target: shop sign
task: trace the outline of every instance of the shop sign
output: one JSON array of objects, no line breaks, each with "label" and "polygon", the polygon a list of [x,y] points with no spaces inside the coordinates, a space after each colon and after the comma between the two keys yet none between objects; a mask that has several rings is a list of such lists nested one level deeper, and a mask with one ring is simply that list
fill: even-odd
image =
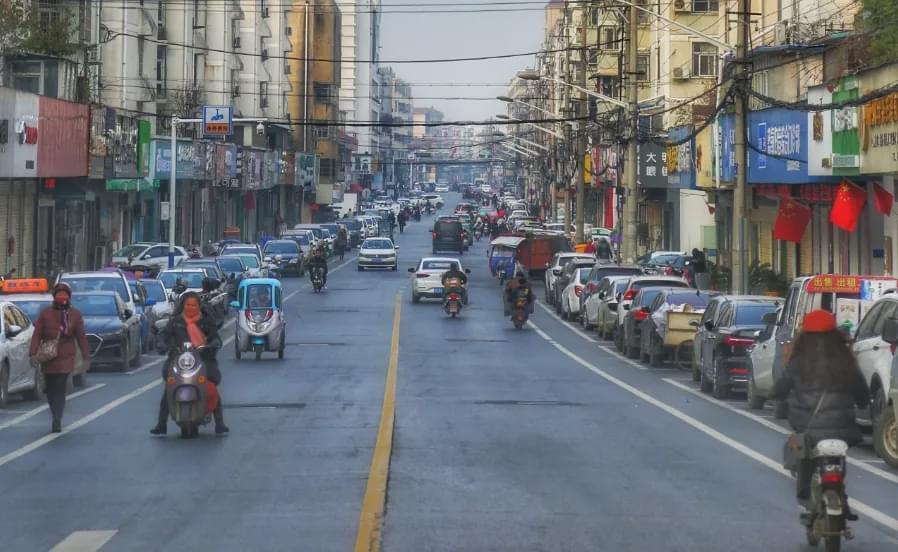
[{"label": "shop sign", "polygon": [[808,153],[807,138],[808,118],[805,112],[775,108],[749,113],[749,137],[748,158],[749,162],[748,179],[749,183],[773,183],[794,184],[810,182],[807,167]]},{"label": "shop sign", "polygon": [[279,184],[284,185],[291,186],[294,184],[295,156],[289,152],[281,150],[279,152],[280,158],[280,162],[279,166],[280,170],[279,180]]},{"label": "shop sign", "polygon": [[738,167],[735,154],[735,116],[732,114],[726,114],[719,117],[718,122],[718,134],[719,153],[717,158],[721,160],[720,177],[721,182],[732,183],[734,182],[738,173]]},{"label": "shop sign", "polygon": [[138,120],[125,116],[117,116],[115,125],[110,134],[110,148],[113,161],[113,175],[117,177],[128,177],[132,178],[138,176],[138,163],[137,159],[138,147]]},{"label": "shop sign", "polygon": [[898,170],[898,92],[894,92],[866,103],[863,108],[863,130],[861,137],[863,156],[863,173],[876,173],[893,172]]},{"label": "shop sign", "polygon": [[699,188],[712,188],[715,184],[716,159],[713,153],[713,126],[708,126],[701,130],[695,138],[695,185]]},{"label": "shop sign", "polygon": [[136,178],[134,179],[106,179],[105,186],[106,191],[133,192],[151,191],[159,188],[159,179],[149,180]]},{"label": "shop sign", "polygon": [[264,162],[263,151],[246,149],[244,150],[243,165],[243,178],[244,188],[250,190],[260,189],[262,186],[263,162]]},{"label": "shop sign", "polygon": [[263,168],[262,187],[266,189],[274,187],[278,182],[278,176],[279,170],[278,168],[279,156],[277,152],[268,150],[264,152],[263,159]]},{"label": "shop sign", "polygon": [[[860,158],[859,125],[859,110],[855,107],[847,107],[840,109],[807,113],[809,133],[808,138],[808,175],[813,176],[847,176],[859,174]],[[856,76],[842,78],[836,86],[822,85],[808,89],[808,104],[827,104],[847,101],[858,98],[858,82]]]},{"label": "shop sign", "polygon": [[302,186],[308,190],[317,186],[320,172],[320,158],[316,155],[297,153],[295,155],[295,177],[294,181],[296,186]]},{"label": "shop sign", "polygon": [[217,187],[229,188],[231,187],[240,188],[240,183],[236,176],[236,164],[237,150],[235,145],[229,144],[215,144],[212,186]]},{"label": "shop sign", "polygon": [[140,176],[145,176],[149,175],[150,156],[151,128],[151,123],[145,119],[138,122],[137,169]]},{"label": "shop sign", "polygon": [[[190,179],[194,178],[197,171],[195,165],[197,152],[192,141],[181,141],[177,143],[177,178],[183,178]],[[154,140],[153,143],[155,165],[153,173],[156,178],[167,179],[171,172],[171,149],[169,140]]]},{"label": "shop sign", "polygon": [[660,144],[652,142],[638,143],[637,150],[638,161],[637,166],[637,178],[639,186],[643,188],[666,188],[668,185],[668,158],[667,149]]},{"label": "shop sign", "polygon": [[[695,137],[690,137],[686,142],[676,145],[668,146],[666,150],[667,182],[668,186],[674,188],[692,188],[695,184],[695,177],[693,153],[695,144]],[[687,138],[692,132],[692,126],[684,126],[670,129],[668,137],[671,142],[678,142]]]},{"label": "shop sign", "polygon": [[808,285],[807,290],[808,293],[833,293],[856,294],[860,292],[861,279],[855,276],[837,275],[819,275],[812,278]]}]

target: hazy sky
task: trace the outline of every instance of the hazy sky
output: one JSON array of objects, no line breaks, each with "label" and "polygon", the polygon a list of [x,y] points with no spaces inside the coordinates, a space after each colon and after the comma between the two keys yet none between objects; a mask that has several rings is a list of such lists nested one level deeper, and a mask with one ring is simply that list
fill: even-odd
[{"label": "hazy sky", "polygon": [[[381,58],[385,65],[391,65],[398,76],[412,83],[415,107],[433,106],[443,112],[448,120],[483,120],[505,111],[505,104],[496,100],[455,100],[430,98],[464,97],[491,98],[506,93],[508,83],[518,69],[534,66],[533,56],[480,61],[441,63],[386,63],[392,60],[427,59],[483,56],[530,52],[539,50],[543,35],[543,12],[538,3],[513,6],[489,5],[488,0],[462,0],[458,3],[481,4],[463,8],[449,8],[455,2],[444,0],[389,0],[383,4]],[[420,13],[390,13],[399,10],[418,10],[411,3],[430,10],[464,9],[527,8],[529,11],[424,14]],[[470,86],[431,86],[424,83],[475,83]],[[407,6],[390,8],[391,3]],[[499,86],[484,86],[484,84],[503,84]],[[439,7],[425,8],[430,3]]]}]

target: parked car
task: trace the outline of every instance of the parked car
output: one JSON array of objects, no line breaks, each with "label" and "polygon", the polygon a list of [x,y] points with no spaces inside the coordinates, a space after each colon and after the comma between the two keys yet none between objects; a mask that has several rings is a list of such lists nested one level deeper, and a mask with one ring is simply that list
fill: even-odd
[{"label": "parked car", "polygon": [[288,239],[296,242],[303,254],[303,258],[307,261],[313,248],[318,241],[311,230],[305,229],[307,230],[289,230],[283,233],[280,237],[280,239]]},{"label": "parked car", "polygon": [[141,353],[146,353],[153,349],[151,346],[155,347],[153,330],[156,320],[155,314],[152,309],[155,304],[154,300],[150,299],[146,290],[140,280],[127,280],[135,299],[135,308],[140,324],[141,346]]},{"label": "parked car", "polygon": [[430,201],[431,205],[437,209],[443,208],[445,201],[442,196],[436,193],[426,193],[421,196],[421,200],[422,206],[428,201]]},{"label": "parked car", "polygon": [[227,279],[232,280],[237,280],[238,282],[246,276],[247,267],[239,257],[234,255],[224,255],[213,258],[224,273]]},{"label": "parked car", "polygon": [[232,256],[240,259],[246,268],[246,278],[265,278],[269,277],[268,269],[263,267],[258,258],[252,254],[228,254],[227,256]]},{"label": "parked car", "polygon": [[302,276],[305,272],[305,266],[302,249],[296,241],[287,239],[288,240],[272,240],[266,243],[263,253],[265,262],[275,262],[279,267],[282,275],[292,274],[298,276]]},{"label": "parked car", "polygon": [[435,254],[439,251],[457,251],[460,255],[464,253],[465,247],[465,232],[462,223],[458,218],[440,217],[434,224],[432,232],[432,253]]},{"label": "parked car", "polygon": [[566,251],[562,251],[554,254],[550,262],[546,263],[544,277],[545,300],[550,305],[554,305],[556,295],[554,287],[557,279],[562,273],[564,266],[574,258],[592,259],[596,258],[589,254]]},{"label": "parked car", "polygon": [[579,304],[579,298],[585,286],[591,265],[572,262],[567,267],[575,266],[578,267],[573,270],[570,278],[561,296],[562,312],[562,318],[569,320],[579,318],[579,313],[572,309]]},{"label": "parked car", "polygon": [[[144,267],[157,271],[168,267],[169,243],[158,243],[138,242],[121,248],[113,253],[111,261],[114,266],[127,267]],[[181,247],[175,246],[175,264],[187,256],[186,251]]]},{"label": "parked car", "polygon": [[590,273],[588,279],[586,286],[580,297],[579,311],[583,313],[585,302],[591,295],[597,291],[599,282],[606,276],[614,276],[618,275],[637,276],[645,274],[643,269],[636,265],[618,265],[613,263],[603,262],[597,262]]},{"label": "parked car", "polygon": [[693,349],[698,351],[698,356],[692,364],[698,367],[700,387],[703,392],[710,392],[718,399],[728,398],[732,391],[748,390],[749,361],[748,352],[765,326],[763,319],[767,313],[775,313],[777,308],[782,304],[782,298],[733,296],[719,302],[712,300],[719,314],[713,314],[706,320],[699,321]]},{"label": "parked car", "polygon": [[[177,268],[205,268],[210,270],[213,277],[223,283],[227,282],[227,276],[217,261],[217,257],[210,257],[208,258],[190,258],[182,260],[177,266]],[[227,286],[230,288],[235,287],[234,283]]]},{"label": "parked car", "polygon": [[[173,311],[174,305],[169,292],[165,287],[162,281],[157,279],[141,279],[140,281],[149,299],[155,301],[150,308],[152,312],[152,317],[147,319],[152,321],[150,326],[151,332],[158,321],[165,320],[169,320]],[[148,350],[152,351],[155,350],[156,338],[154,335],[152,340],[153,346]],[[254,256],[248,256],[254,259]]]},{"label": "parked car", "polygon": [[251,254],[253,254],[257,256],[261,262],[263,255],[260,246],[256,244],[240,243],[227,243],[221,248],[219,255]]},{"label": "parked car", "polygon": [[618,350],[630,358],[638,358],[640,353],[642,322],[648,318],[649,312],[646,308],[666,289],[677,289],[675,288],[653,287],[646,287],[639,290],[629,305],[621,305],[620,308],[624,309],[625,314],[615,335],[615,343]]},{"label": "parked car", "polygon": [[422,298],[443,298],[442,275],[454,266],[463,271],[470,272],[463,268],[459,259],[447,257],[425,257],[420,260],[417,266],[408,270],[412,274],[411,295],[412,303],[418,304]]},{"label": "parked car", "polygon": [[581,318],[581,325],[587,330],[595,328],[602,339],[610,339],[615,333],[618,323],[618,310],[620,305],[619,298],[627,286],[630,276],[606,276],[598,284],[596,293],[591,294],[589,298],[584,302],[584,314]]},{"label": "parked car", "polygon": [[[886,280],[892,288],[898,283],[895,279],[875,276],[829,275],[819,275],[795,278],[789,286],[782,307],[775,318],[770,314],[764,322],[768,324],[751,353],[750,391],[756,404],[763,405],[763,401],[769,397],[775,384],[782,376],[790,356],[794,340],[800,332],[802,322],[805,315],[812,310],[821,309],[835,312],[837,301],[841,299],[860,299],[861,282],[868,280]],[[785,418],[788,413],[786,401],[776,401],[774,405],[774,417]]]},{"label": "parked car", "polygon": [[11,395],[20,393],[30,400],[38,400],[42,398],[44,389],[43,378],[39,367],[33,366],[30,360],[30,347],[34,329],[30,319],[20,308],[11,302],[5,300],[0,302],[0,407],[7,405]]},{"label": "parked car", "polygon": [[[569,316],[575,310],[579,313],[579,299],[583,287],[585,287],[585,281],[581,286],[581,290],[576,294],[575,301],[571,304],[566,304],[564,292],[568,286],[574,281],[574,275],[577,270],[581,268],[586,268],[591,269],[596,263],[595,257],[574,257],[566,263],[560,275],[558,276],[554,287],[556,295],[554,303],[556,312],[564,317]],[[565,306],[569,309],[566,315],[565,311]]]},{"label": "parked car", "polygon": [[111,364],[123,372],[130,366],[140,365],[141,355],[141,333],[140,322],[134,311],[130,310],[115,292],[104,291],[80,292],[74,291],[71,299],[72,305],[80,311],[84,322],[88,345],[91,350],[91,370],[96,366]]},{"label": "parked car", "polygon": [[661,317],[666,316],[665,311],[677,307],[684,307],[693,311],[704,311],[713,296],[707,292],[697,292],[680,288],[668,288],[661,291],[649,305],[642,307],[642,311],[648,314],[641,323],[640,336],[640,360],[656,367],[661,366],[676,348],[666,345],[659,331],[663,323]]},{"label": "parked car", "polygon": [[357,263],[358,271],[362,271],[366,268],[389,268],[394,271],[398,268],[398,255],[397,251],[400,247],[395,245],[389,238],[370,238],[365,240],[362,244],[359,251]]},{"label": "parked car", "polygon": [[[138,300],[132,291],[127,278],[123,272],[119,270],[101,272],[82,272],[62,273],[56,281],[68,283],[74,293],[83,292],[106,291],[115,291],[123,302],[127,311],[134,314],[139,326],[140,322],[137,306]],[[142,351],[142,343],[138,342],[134,351]]]},{"label": "parked car", "polygon": [[618,299],[623,309],[618,309],[618,325],[623,321],[623,315],[627,312],[626,308],[639,290],[645,287],[669,287],[688,288],[689,284],[685,279],[673,276],[649,275],[647,276],[633,276],[628,279],[627,286]]},{"label": "parked car", "polygon": [[[886,406],[878,410],[878,416],[874,419],[873,443],[877,452],[886,463],[893,468],[898,468],[898,420],[898,379],[898,356],[893,355],[890,368],[889,392],[886,398]],[[888,343],[890,352],[895,350],[898,345],[898,320],[894,315],[885,319],[881,335],[884,342]],[[874,394],[874,404],[878,398]]]}]

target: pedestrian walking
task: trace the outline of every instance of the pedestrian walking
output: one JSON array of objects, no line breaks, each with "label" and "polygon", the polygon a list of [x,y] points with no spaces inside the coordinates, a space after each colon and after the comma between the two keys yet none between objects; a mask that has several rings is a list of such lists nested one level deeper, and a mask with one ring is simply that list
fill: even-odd
[{"label": "pedestrian walking", "polygon": [[35,323],[30,349],[30,355],[33,361],[40,364],[45,383],[46,395],[52,418],[51,432],[60,433],[65,401],[68,376],[75,371],[78,355],[84,361],[86,373],[90,362],[90,352],[87,343],[82,315],[77,309],[71,306],[71,288],[65,283],[60,283],[53,287],[53,303],[41,311]]},{"label": "pedestrian walking", "polygon": [[407,213],[403,211],[400,215],[398,223],[399,227],[400,233],[403,233],[406,225],[406,222],[408,217]]},{"label": "pedestrian walking", "polygon": [[710,289],[710,275],[708,268],[706,257],[703,251],[694,248],[692,251],[692,267],[695,286],[697,290],[706,290]]},{"label": "pedestrian walking", "polygon": [[341,225],[338,230],[337,236],[335,242],[335,246],[336,252],[340,260],[344,260],[345,251],[348,245],[348,236],[347,232],[346,227]]}]

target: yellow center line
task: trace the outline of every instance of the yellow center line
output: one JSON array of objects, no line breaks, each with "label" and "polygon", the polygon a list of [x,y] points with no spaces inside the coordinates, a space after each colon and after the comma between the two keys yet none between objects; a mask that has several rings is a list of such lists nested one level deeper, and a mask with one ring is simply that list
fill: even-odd
[{"label": "yellow center line", "polygon": [[395,418],[395,396],[399,347],[401,301],[400,294],[396,295],[389,361],[387,370],[381,416],[376,442],[372,457],[366,489],[360,514],[355,552],[379,552],[381,545],[381,535],[387,488]]}]

